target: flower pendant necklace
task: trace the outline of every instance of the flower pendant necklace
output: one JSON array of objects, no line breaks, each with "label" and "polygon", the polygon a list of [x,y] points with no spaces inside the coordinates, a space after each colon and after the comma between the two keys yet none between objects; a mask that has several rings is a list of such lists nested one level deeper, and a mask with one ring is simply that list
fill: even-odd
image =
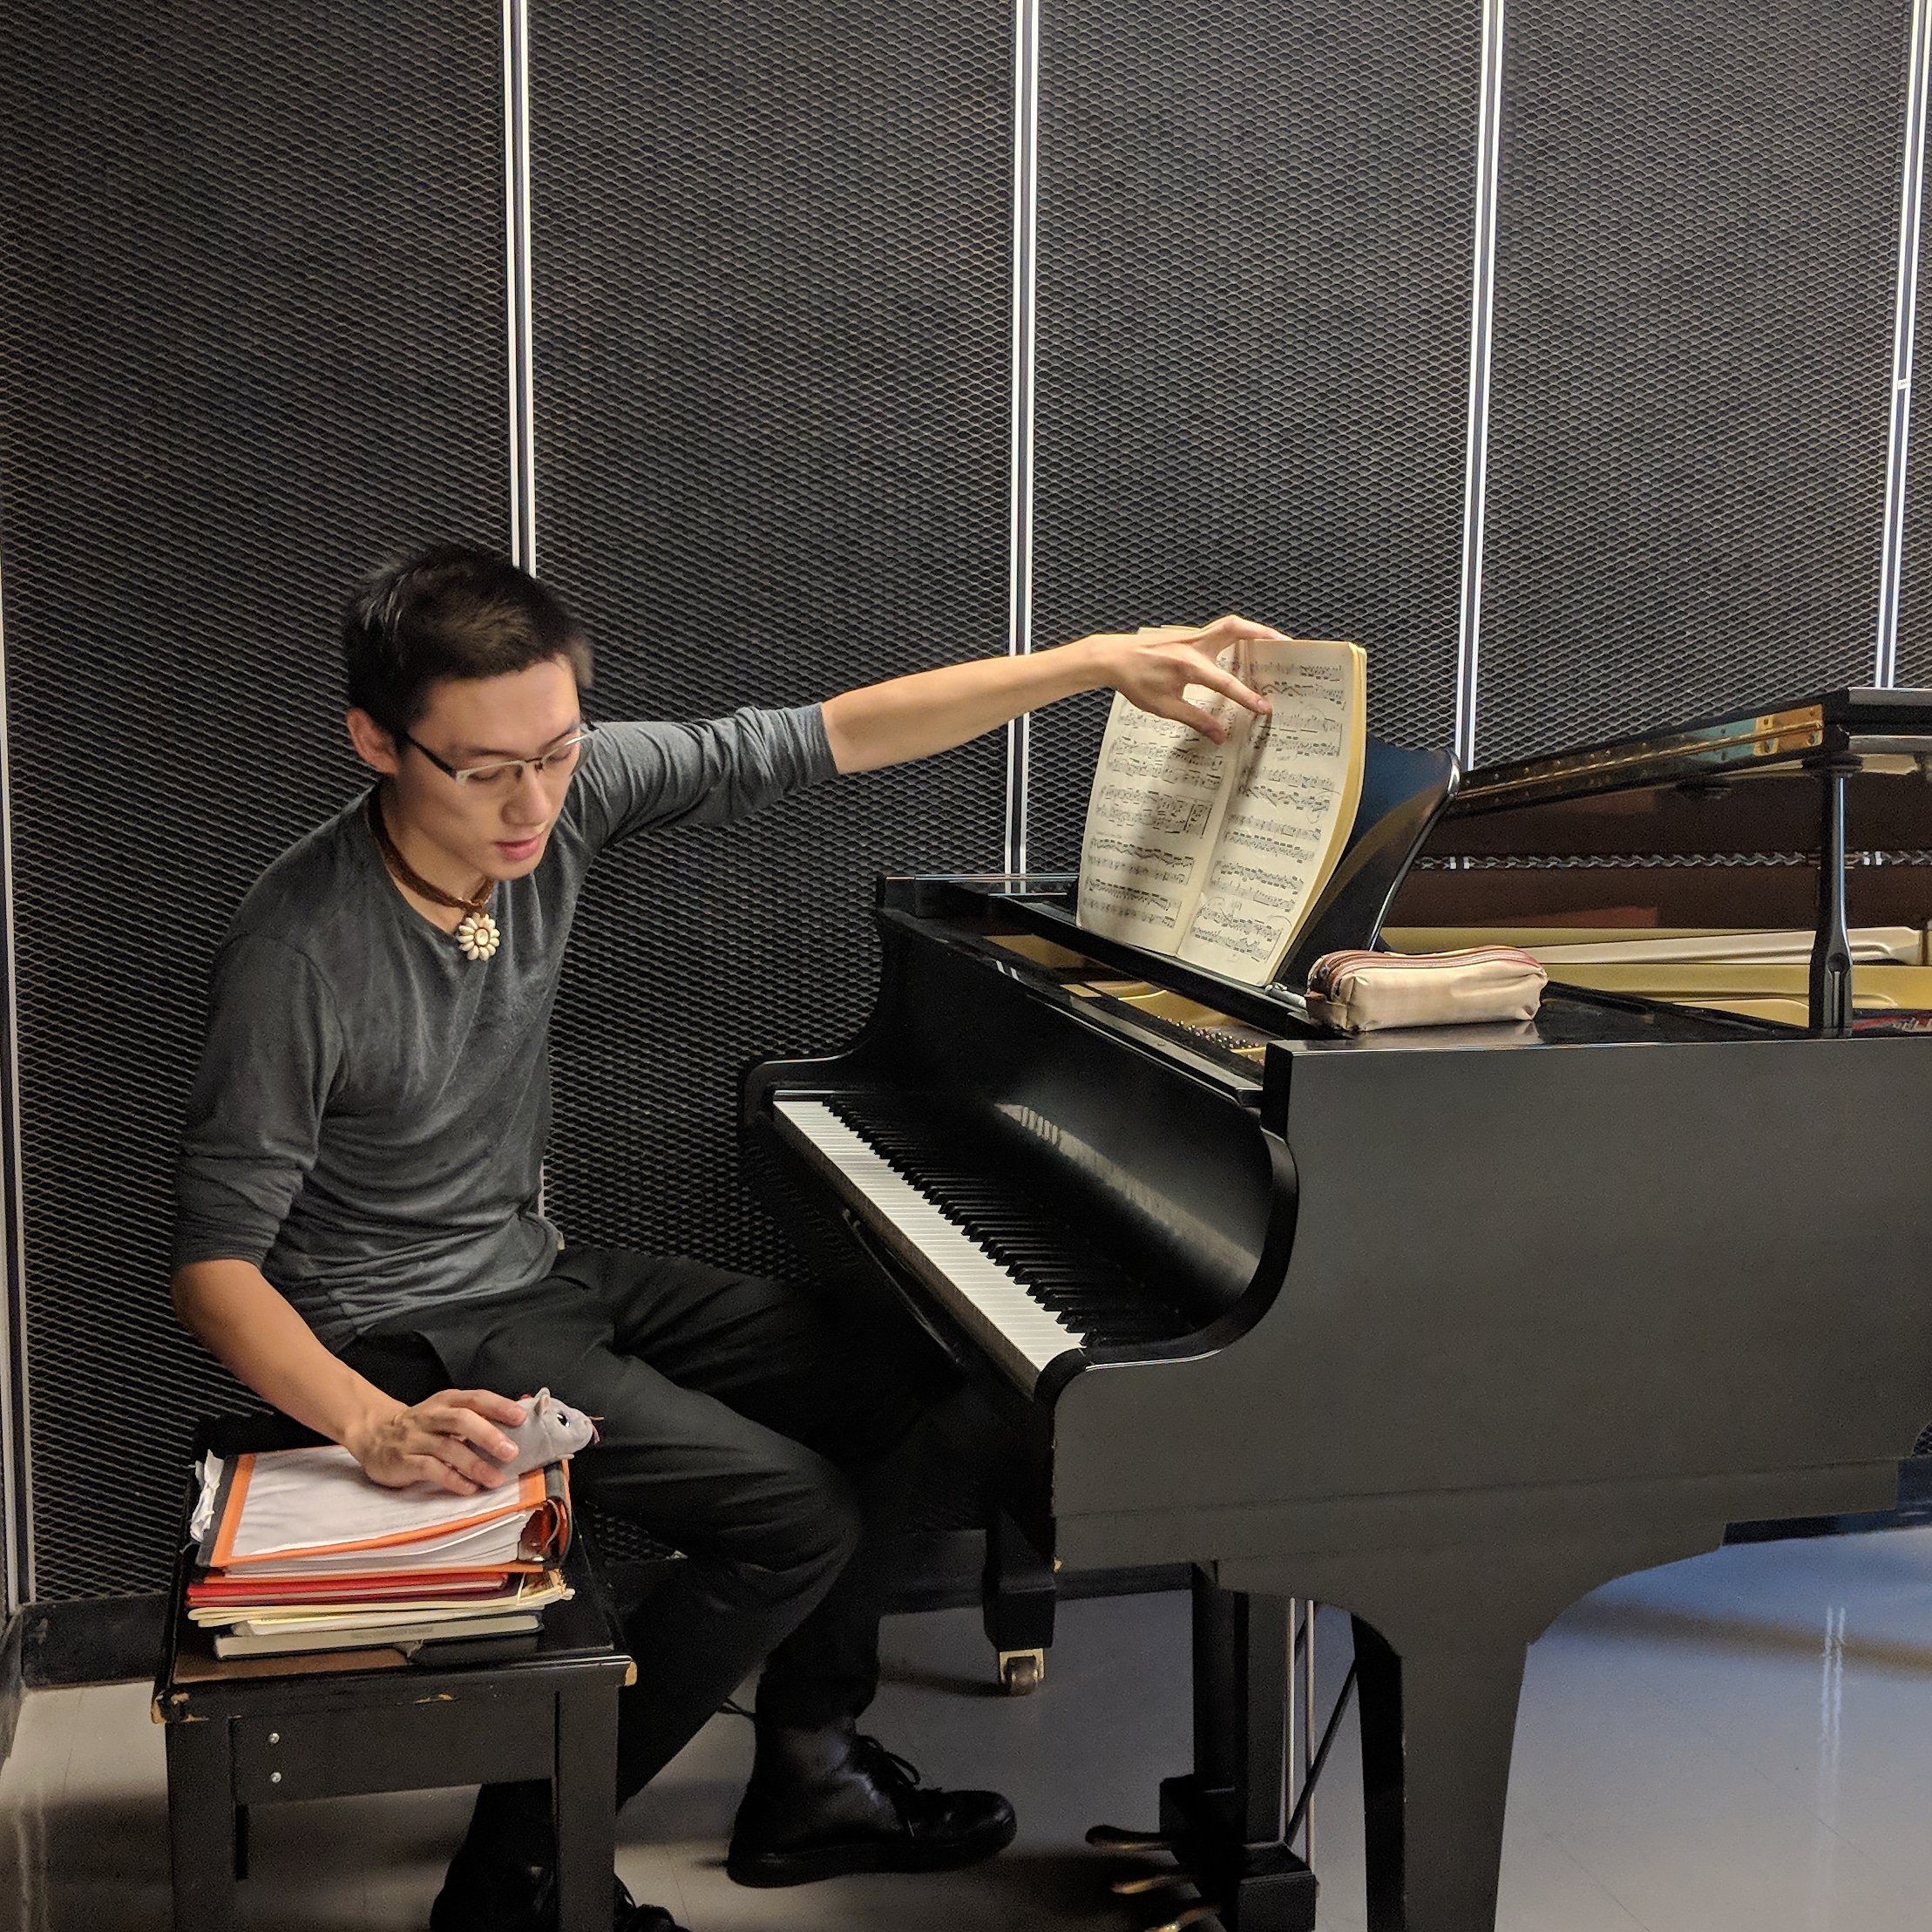
[{"label": "flower pendant necklace", "polygon": [[430,884],[408,865],[395,844],[383,819],[377,786],[368,796],[366,814],[371,832],[390,871],[398,883],[428,901],[465,913],[452,934],[463,955],[471,961],[487,960],[495,955],[501,943],[500,929],[486,910],[496,882],[486,878],[480,891],[467,899],[453,896]]}]

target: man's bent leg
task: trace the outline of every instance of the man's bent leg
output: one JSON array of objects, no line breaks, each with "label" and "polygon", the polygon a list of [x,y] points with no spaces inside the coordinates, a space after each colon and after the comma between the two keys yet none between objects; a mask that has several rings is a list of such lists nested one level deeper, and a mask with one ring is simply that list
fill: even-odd
[{"label": "man's bent leg", "polygon": [[851,1558],[861,1535],[858,1508],[843,1478],[824,1458],[629,1353],[619,1352],[605,1301],[569,1278],[555,1277],[540,1290],[442,1322],[432,1339],[460,1381],[523,1394],[541,1385],[598,1420],[599,1440],[573,1461],[574,1495],[631,1522],[683,1553],[664,1583],[626,1623],[626,1637],[638,1664],[638,1681],[620,1696],[619,1802],[625,1801],[674,1756],[760,1661],[824,1596]]},{"label": "man's bent leg", "polygon": [[757,1689],[756,1709],[759,1718],[781,1725],[811,1728],[862,1716],[878,1692],[879,1621],[897,1581],[913,1486],[933,1461],[936,1427],[928,1413],[874,1461],[845,1470],[858,1503],[864,1532],[858,1550],[818,1605],[769,1655]]},{"label": "man's bent leg", "polygon": [[758,1691],[759,1714],[791,1725],[814,1725],[863,1713],[877,1691],[878,1620],[891,1583],[912,1483],[930,1454],[925,1407],[861,1335],[844,1328],[810,1294],[769,1279],[719,1270],[695,1261],[603,1251],[567,1256],[565,1266],[612,1311],[616,1348],[641,1357],[681,1385],[715,1396],[742,1415],[818,1454],[844,1474],[858,1502],[865,1532],[858,1552],[817,1607],[771,1654]]},{"label": "man's bent leg", "polygon": [[[638,1682],[620,1694],[618,1803],[621,1804],[688,1741],[763,1657],[818,1600],[849,1559],[859,1535],[857,1509],[838,1474],[820,1458],[699,1394],[675,1386],[642,1363],[610,1355],[607,1324],[573,1284],[438,1319],[434,1335],[373,1338],[348,1352],[355,1366],[404,1400],[455,1383],[522,1394],[544,1383],[601,1420],[601,1441],[573,1463],[575,1493],[634,1520],[687,1553],[663,1586],[627,1624],[626,1637],[639,1665]],[[551,1860],[547,1786],[486,1786],[438,1906],[437,1926],[518,1927],[542,1917]],[[618,1922],[670,1926],[643,1908],[618,1913]],[[497,1904],[507,1892],[518,1901],[499,1916]]]},{"label": "man's bent leg", "polygon": [[844,1332],[808,1297],[777,1284],[686,1263],[617,1254],[575,1257],[587,1286],[612,1308],[618,1348],[642,1353],[680,1382],[706,1389],[742,1413],[835,1461],[853,1481],[866,1525],[865,1542],[817,1607],[772,1654],[758,1691],[756,1770],[735,1827],[727,1869],[742,1884],[781,1885],[861,1870],[940,1870],[979,1861],[1009,1843],[1015,1829],[1012,1807],[996,1793],[925,1788],[854,1723],[877,1690],[878,1622],[910,1485],[922,1461],[932,1421],[863,1341]]}]

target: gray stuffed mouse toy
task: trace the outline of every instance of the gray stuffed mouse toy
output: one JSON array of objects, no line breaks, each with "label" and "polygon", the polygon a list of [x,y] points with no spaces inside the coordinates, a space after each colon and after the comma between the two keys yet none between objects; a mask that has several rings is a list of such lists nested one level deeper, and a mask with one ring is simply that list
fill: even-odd
[{"label": "gray stuffed mouse toy", "polygon": [[552,1398],[547,1387],[520,1400],[525,1419],[521,1424],[505,1427],[504,1433],[517,1445],[519,1454],[505,1469],[511,1476],[562,1460],[577,1453],[595,1439],[597,1433],[589,1417]]}]

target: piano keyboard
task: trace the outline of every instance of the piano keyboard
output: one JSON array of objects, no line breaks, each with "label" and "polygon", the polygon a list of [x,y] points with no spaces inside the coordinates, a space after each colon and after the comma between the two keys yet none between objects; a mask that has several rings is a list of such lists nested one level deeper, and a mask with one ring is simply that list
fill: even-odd
[{"label": "piano keyboard", "polygon": [[831,1102],[778,1097],[772,1107],[782,1135],[830,1178],[836,1190],[1012,1380],[1030,1392],[1049,1362],[1083,1346],[1156,1340],[1186,1332],[1190,1324],[1067,1231],[1064,1215],[1055,1217],[961,1155],[946,1134],[886,1100],[851,1095]]}]

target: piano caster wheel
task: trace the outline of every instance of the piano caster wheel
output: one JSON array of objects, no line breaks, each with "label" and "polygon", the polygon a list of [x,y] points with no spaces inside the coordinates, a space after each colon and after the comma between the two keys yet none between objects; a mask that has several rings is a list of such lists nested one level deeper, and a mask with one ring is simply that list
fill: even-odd
[{"label": "piano caster wheel", "polygon": [[1020,1697],[1032,1694],[1044,1679],[1046,1657],[1043,1649],[1000,1652],[998,1660],[1001,1684],[1007,1696]]}]

